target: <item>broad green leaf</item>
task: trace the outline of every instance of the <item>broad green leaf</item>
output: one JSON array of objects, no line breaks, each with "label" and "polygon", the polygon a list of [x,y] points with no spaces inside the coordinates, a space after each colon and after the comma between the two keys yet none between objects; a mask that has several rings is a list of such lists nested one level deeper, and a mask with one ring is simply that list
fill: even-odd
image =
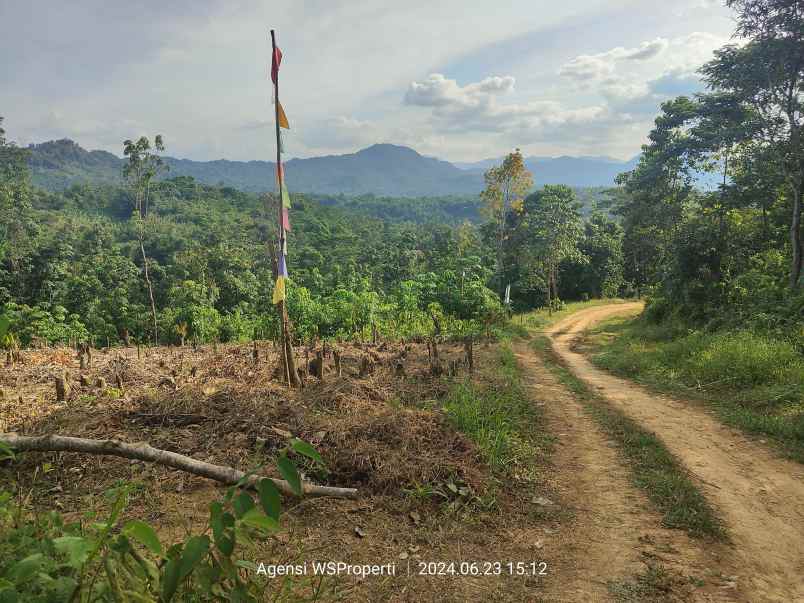
[{"label": "broad green leaf", "polygon": [[126,523],[123,529],[123,533],[129,537],[138,541],[149,549],[153,554],[161,555],[162,551],[162,546],[154,529],[148,524],[139,520],[133,520]]},{"label": "broad green leaf", "polygon": [[6,572],[6,576],[12,579],[15,584],[20,584],[25,582],[36,574],[44,562],[44,556],[40,553],[36,553],[25,558],[12,565],[10,569]]},{"label": "broad green leaf", "polygon": [[254,507],[254,501],[248,493],[241,491],[234,499],[232,503],[236,518],[240,518],[247,512]]},{"label": "broad green leaf", "polygon": [[280,493],[272,480],[266,478],[259,481],[257,487],[259,497],[261,505],[266,515],[276,520],[280,518],[281,504]]},{"label": "broad green leaf", "polygon": [[15,589],[11,588],[6,588],[0,587],[0,603],[23,603]]},{"label": "broad green leaf", "polygon": [[291,446],[294,451],[311,459],[323,465],[324,463],[322,458],[312,445],[305,441],[296,438],[292,440]]},{"label": "broad green leaf", "polygon": [[172,600],[179,583],[179,573],[180,559],[169,559],[165,565],[161,581],[161,599],[163,603],[167,603]]},{"label": "broad green leaf", "polygon": [[218,549],[223,555],[227,557],[232,554],[234,547],[234,534],[232,529],[235,524],[235,519],[230,513],[224,512],[221,503],[212,503],[210,507],[212,516],[210,521],[213,531],[213,536],[215,544]]},{"label": "broad green leaf", "polygon": [[244,515],[241,519],[243,523],[251,527],[257,528],[269,532],[276,531],[279,527],[278,521],[266,515],[259,508],[253,508]]},{"label": "broad green leaf", "polygon": [[69,566],[79,570],[86,562],[95,544],[85,538],[76,536],[63,536],[53,540],[54,548],[60,553],[67,556],[67,562]]},{"label": "broad green leaf", "polygon": [[55,579],[51,587],[51,594],[52,600],[59,601],[69,601],[71,597],[78,585],[77,581],[72,576],[62,576]]},{"label": "broad green leaf", "polygon": [[300,477],[296,467],[286,456],[280,456],[277,462],[278,469],[283,478],[287,481],[296,495],[301,497],[303,494]]},{"label": "broad green leaf", "polygon": [[183,579],[192,572],[195,567],[206,555],[209,549],[210,541],[205,534],[200,536],[194,536],[188,539],[184,547],[181,559],[179,572],[180,580]]},{"label": "broad green leaf", "polygon": [[214,502],[210,504],[210,523],[213,533],[213,537],[217,545],[218,540],[223,536],[224,527],[223,522],[223,508],[221,502]]}]

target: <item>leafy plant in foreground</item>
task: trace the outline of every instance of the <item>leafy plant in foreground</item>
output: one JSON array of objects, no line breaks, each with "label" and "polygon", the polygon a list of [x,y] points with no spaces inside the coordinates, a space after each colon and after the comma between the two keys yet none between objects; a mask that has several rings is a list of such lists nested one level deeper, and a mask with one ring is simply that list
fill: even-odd
[{"label": "leafy plant in foreground", "polygon": [[[115,502],[106,521],[92,524],[66,523],[59,512],[27,514],[8,491],[0,493],[0,603],[124,601],[163,603],[171,601],[261,601],[265,586],[253,579],[254,564],[238,558],[238,545],[251,544],[255,538],[268,536],[280,528],[281,494],[270,479],[261,479],[256,486],[256,496],[241,488],[249,478],[249,473],[237,484],[229,488],[222,500],[211,503],[209,519],[205,530],[171,546],[164,545],[151,525],[140,520],[119,521],[130,494],[130,485],[110,490]],[[283,452],[277,462],[279,472],[298,496],[302,494],[301,479],[293,461]],[[294,439],[290,446],[294,452],[321,464],[321,458],[311,445]],[[0,459],[14,456],[9,449],[0,447]]]}]

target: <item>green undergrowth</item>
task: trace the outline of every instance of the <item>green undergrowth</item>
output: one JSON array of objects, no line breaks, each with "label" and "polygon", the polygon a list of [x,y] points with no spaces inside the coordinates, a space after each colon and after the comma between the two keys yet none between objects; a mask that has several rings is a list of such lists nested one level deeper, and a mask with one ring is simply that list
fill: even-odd
[{"label": "green undergrowth", "polygon": [[653,324],[642,318],[619,318],[600,324],[591,331],[587,343],[593,354],[592,359],[599,366],[619,375],[636,380],[653,389],[703,401],[713,409],[723,422],[741,429],[748,433],[769,439],[788,457],[804,463],[804,356],[789,342],[770,338],[750,331],[714,332],[691,332],[666,324]]},{"label": "green undergrowth", "polygon": [[495,362],[476,381],[466,380],[454,385],[445,400],[443,408],[453,425],[476,443],[484,460],[496,475],[524,475],[533,471],[534,467],[549,451],[550,442],[544,432],[544,419],[540,411],[531,401],[521,380],[520,370],[510,345],[502,342]]},{"label": "green undergrowth", "polygon": [[551,350],[549,340],[540,335],[532,343],[533,347],[563,384],[573,391],[591,416],[617,445],[627,462],[635,485],[645,491],[649,499],[663,515],[662,522],[665,527],[685,530],[692,537],[722,540],[727,538],[722,523],[683,467],[664,445],[656,435],[646,430],[595,393],[558,361]]}]

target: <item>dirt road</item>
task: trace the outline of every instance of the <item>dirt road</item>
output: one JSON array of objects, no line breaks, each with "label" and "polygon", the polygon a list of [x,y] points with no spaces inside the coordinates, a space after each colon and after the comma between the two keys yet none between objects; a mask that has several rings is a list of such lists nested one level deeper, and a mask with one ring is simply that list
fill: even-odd
[{"label": "dirt road", "polygon": [[[518,342],[514,349],[535,403],[543,407],[549,430],[557,440],[551,461],[554,466],[553,489],[561,496],[558,506],[572,516],[561,522],[561,528],[541,537],[550,566],[541,600],[571,603],[613,601],[616,585],[630,582],[649,565],[659,565],[673,576],[666,583],[672,591],[672,601],[721,602],[749,602],[731,581],[732,568],[720,562],[727,549],[723,544],[706,549],[681,531],[661,527],[661,514],[652,508],[644,492],[635,487],[615,448],[584,410],[582,405],[524,342]],[[690,576],[705,580],[705,586],[698,588],[691,585]]]},{"label": "dirt road", "polygon": [[555,351],[571,370],[611,403],[660,437],[667,447],[698,480],[698,485],[723,518],[734,544],[732,552],[739,588],[753,601],[804,602],[804,466],[782,459],[765,447],[731,428],[725,426],[699,405],[652,393],[641,387],[596,368],[582,355],[573,350],[573,343],[594,323],[613,316],[639,312],[641,303],[596,307],[576,313],[553,326],[548,333]]}]

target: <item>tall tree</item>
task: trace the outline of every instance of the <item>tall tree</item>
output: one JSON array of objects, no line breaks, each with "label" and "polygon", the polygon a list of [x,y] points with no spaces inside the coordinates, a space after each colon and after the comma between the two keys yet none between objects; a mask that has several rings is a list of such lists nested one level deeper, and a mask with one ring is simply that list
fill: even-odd
[{"label": "tall tree", "polygon": [[541,271],[546,285],[548,309],[551,309],[558,298],[557,271],[562,261],[570,259],[583,259],[577,245],[583,233],[582,221],[577,200],[573,189],[563,185],[545,185],[543,189],[530,195],[525,199],[522,211],[523,216],[520,234],[522,252],[534,270]]},{"label": "tall tree", "polygon": [[168,169],[158,153],[164,151],[164,146],[162,136],[158,134],[154,139],[153,151],[149,140],[146,136],[141,137],[135,142],[128,140],[124,141],[124,156],[128,157],[128,161],[123,168],[123,175],[131,187],[134,197],[134,213],[133,218],[136,224],[140,249],[143,263],[143,273],[149,296],[152,316],[153,330],[153,339],[155,346],[159,341],[157,313],[152,282],[150,276],[147,256],[144,242],[152,182],[161,173]]},{"label": "tall tree", "polygon": [[802,0],[727,0],[727,6],[737,9],[737,25],[736,34],[750,41],[744,46],[730,45],[716,51],[714,59],[703,67],[702,71],[709,86],[732,94],[737,101],[752,110],[756,127],[756,136],[761,138],[775,154],[783,169],[791,201],[790,240],[792,251],[790,274],[790,286],[796,289],[800,284],[804,251],[801,220],[804,189],[804,139],[801,134],[804,122],[804,8]]},{"label": "tall tree", "polygon": [[[28,151],[6,141],[5,132],[2,126],[4,117],[0,116],[0,260],[5,273],[0,281],[0,290],[6,283],[11,288],[14,278],[14,274],[18,274],[21,260],[31,253],[31,243],[36,229],[31,213],[31,204],[32,190],[30,180],[30,171],[28,167]],[[0,291],[0,297],[8,297],[7,293]]]},{"label": "tall tree", "polygon": [[508,155],[500,166],[489,169],[485,174],[485,188],[481,194],[484,203],[483,216],[493,224],[495,231],[496,256],[495,261],[495,277],[498,281],[501,297],[504,295],[505,285],[502,278],[504,267],[504,244],[509,232],[509,214],[511,209],[521,205],[523,199],[533,186],[533,177],[525,166],[521,151],[517,149],[512,153]]}]

